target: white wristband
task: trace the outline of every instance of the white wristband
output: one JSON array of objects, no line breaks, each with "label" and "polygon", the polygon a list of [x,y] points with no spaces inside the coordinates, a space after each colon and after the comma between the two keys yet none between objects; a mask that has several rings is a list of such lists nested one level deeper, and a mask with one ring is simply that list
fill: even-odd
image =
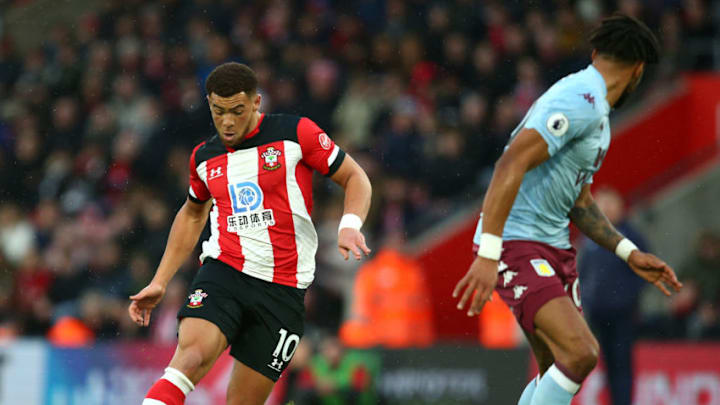
[{"label": "white wristband", "polygon": [[617,245],[615,250],[615,254],[623,260],[627,262],[628,259],[632,251],[639,249],[633,242],[626,238],[624,238]]},{"label": "white wristband", "polygon": [[499,260],[501,256],[502,248],[502,238],[498,236],[488,233],[482,233],[480,237],[479,247],[477,255],[482,257],[493,260]]},{"label": "white wristband", "polygon": [[343,215],[340,221],[338,228],[338,232],[344,228],[349,228],[359,230],[363,224],[363,223],[360,217],[352,213],[348,213]]}]

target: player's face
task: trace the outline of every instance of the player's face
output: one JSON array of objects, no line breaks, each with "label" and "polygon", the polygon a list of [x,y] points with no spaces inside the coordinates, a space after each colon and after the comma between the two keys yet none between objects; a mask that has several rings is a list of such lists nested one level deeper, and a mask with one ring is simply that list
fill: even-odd
[{"label": "player's face", "polygon": [[214,124],[221,140],[225,145],[233,147],[239,144],[244,138],[247,133],[253,130],[252,125],[257,123],[254,118],[259,108],[260,102],[260,94],[254,94],[249,95],[244,92],[240,92],[228,97],[221,97],[214,93],[212,93],[208,96],[208,100]]}]

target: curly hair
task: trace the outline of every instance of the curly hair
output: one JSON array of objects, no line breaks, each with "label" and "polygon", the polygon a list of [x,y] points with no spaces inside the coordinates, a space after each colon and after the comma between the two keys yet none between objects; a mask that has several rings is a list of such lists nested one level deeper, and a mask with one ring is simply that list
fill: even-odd
[{"label": "curly hair", "polygon": [[217,66],[209,75],[205,83],[205,88],[208,95],[214,93],[221,97],[229,97],[240,92],[244,92],[249,95],[254,94],[257,90],[258,81],[255,72],[247,65],[235,62],[229,62]]},{"label": "curly hair", "polygon": [[630,63],[644,62],[649,63],[658,63],[660,48],[658,40],[651,30],[641,20],[622,14],[616,14],[602,20],[601,24],[590,33],[589,41],[593,48],[600,54],[621,62]]}]

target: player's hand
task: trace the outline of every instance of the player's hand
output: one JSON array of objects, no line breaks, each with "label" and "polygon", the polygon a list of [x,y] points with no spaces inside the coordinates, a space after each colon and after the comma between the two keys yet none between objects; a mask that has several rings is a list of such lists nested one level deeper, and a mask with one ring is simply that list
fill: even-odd
[{"label": "player's hand", "polygon": [[358,230],[351,228],[341,228],[338,234],[338,250],[345,260],[348,260],[351,252],[357,260],[361,260],[364,252],[365,256],[369,255],[371,251],[366,244],[364,235]]},{"label": "player's hand", "polygon": [[453,292],[453,297],[456,298],[462,293],[460,300],[456,308],[462,311],[467,301],[472,298],[467,314],[469,316],[473,316],[479,314],[486,301],[491,299],[492,293],[496,286],[498,275],[498,262],[493,260],[478,256],[474,261],[464,277],[458,282]]},{"label": "player's hand", "polygon": [[153,309],[160,301],[163,297],[165,292],[165,287],[156,283],[151,283],[140,291],[139,293],[129,297],[132,301],[128,309],[130,317],[134,322],[141,326],[149,326],[150,316]]},{"label": "player's hand", "polygon": [[639,250],[634,250],[630,255],[628,259],[628,264],[633,271],[639,276],[648,282],[654,285],[667,296],[671,296],[668,286],[677,291],[683,286],[678,280],[672,268],[663,261],[652,254],[646,253]]}]

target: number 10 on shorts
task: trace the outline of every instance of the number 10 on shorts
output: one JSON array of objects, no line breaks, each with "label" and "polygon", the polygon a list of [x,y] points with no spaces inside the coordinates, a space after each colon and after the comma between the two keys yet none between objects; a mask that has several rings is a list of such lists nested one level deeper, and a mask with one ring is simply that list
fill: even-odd
[{"label": "number 10 on shorts", "polygon": [[[274,360],[267,366],[279,372],[281,371],[284,364],[290,361],[298,346],[300,338],[297,334],[288,334],[288,330],[281,328],[278,332],[280,336],[275,349],[272,354]],[[282,360],[279,359],[280,355]]]}]

